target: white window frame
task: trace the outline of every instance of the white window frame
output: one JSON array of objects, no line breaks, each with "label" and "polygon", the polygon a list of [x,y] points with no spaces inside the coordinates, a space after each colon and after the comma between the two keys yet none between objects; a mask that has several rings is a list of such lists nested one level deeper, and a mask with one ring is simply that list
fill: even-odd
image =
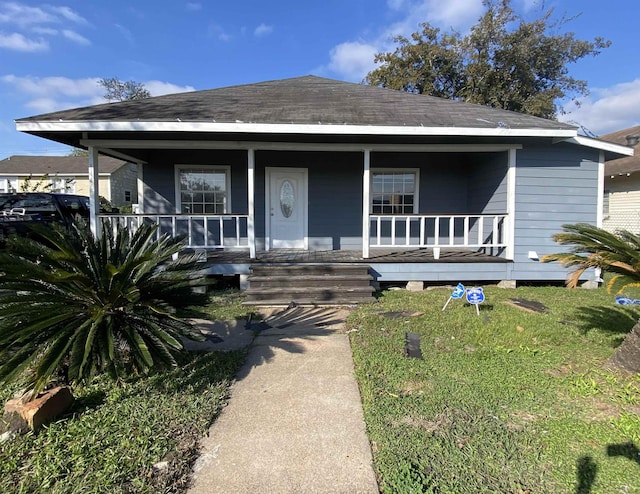
[{"label": "white window frame", "polygon": [[[419,214],[419,199],[420,177],[420,168],[371,168],[370,173],[370,190],[369,213],[374,215],[389,216],[405,216],[409,214]],[[394,173],[405,174],[409,173],[414,174],[415,179],[414,202],[414,209],[412,213],[373,213],[373,201],[375,194],[373,184],[375,175],[381,173]]]},{"label": "white window frame", "polygon": [[[180,176],[182,171],[187,170],[214,172],[218,173],[223,172],[225,175],[225,197],[224,212],[221,214],[228,214],[233,211],[231,201],[231,166],[227,165],[198,165],[180,164],[175,166],[175,195],[176,213],[182,214],[182,205],[180,183],[181,185]],[[210,213],[201,213],[204,214],[212,214]],[[195,212],[191,214],[197,215]]]},{"label": "white window frame", "polygon": [[6,177],[0,177],[0,192],[6,192],[4,193],[10,192],[10,188],[11,189],[17,192],[19,183],[18,177],[10,177],[4,176]]}]

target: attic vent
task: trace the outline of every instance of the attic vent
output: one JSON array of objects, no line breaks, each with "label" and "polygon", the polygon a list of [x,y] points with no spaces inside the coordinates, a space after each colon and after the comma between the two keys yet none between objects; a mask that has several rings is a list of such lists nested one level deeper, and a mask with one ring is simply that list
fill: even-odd
[{"label": "attic vent", "polygon": [[627,135],[626,138],[626,142],[627,146],[633,146],[637,145],[640,141],[640,135],[636,134],[632,134],[634,135]]}]

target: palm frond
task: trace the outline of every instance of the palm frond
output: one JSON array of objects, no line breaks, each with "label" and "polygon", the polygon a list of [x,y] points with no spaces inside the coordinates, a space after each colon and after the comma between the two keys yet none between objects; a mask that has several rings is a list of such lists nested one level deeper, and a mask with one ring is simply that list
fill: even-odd
[{"label": "palm frond", "polygon": [[556,234],[552,237],[558,244],[570,246],[567,251],[545,255],[541,258],[541,262],[558,262],[565,267],[575,268],[569,274],[567,280],[568,286],[575,287],[586,270],[590,268],[598,268],[616,274],[607,286],[607,290],[621,289],[635,281],[640,281],[640,237],[626,231],[621,231],[614,234],[589,224],[577,224],[573,225],[563,225],[564,232]]},{"label": "palm frond", "polygon": [[174,352],[182,351],[181,337],[203,338],[189,323],[176,317],[175,306],[196,300],[193,287],[207,285],[207,280],[195,256],[173,257],[185,247],[182,239],[159,235],[157,225],[142,225],[134,234],[120,225],[105,224],[102,237],[95,239],[85,223],[76,223],[66,230],[58,227],[38,229],[37,238],[12,238],[10,248],[0,253],[0,283],[6,291],[0,292],[0,379],[15,379],[28,374],[33,385],[40,389],[63,363],[69,365],[69,378],[81,383],[96,373],[106,371],[116,377],[132,370],[144,371],[155,366],[175,366]]}]

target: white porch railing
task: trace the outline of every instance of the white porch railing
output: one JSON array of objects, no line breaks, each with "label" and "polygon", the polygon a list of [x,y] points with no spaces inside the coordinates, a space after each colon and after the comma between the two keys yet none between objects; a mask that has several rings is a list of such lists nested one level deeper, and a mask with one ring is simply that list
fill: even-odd
[{"label": "white porch railing", "polygon": [[507,214],[489,214],[487,215],[369,215],[370,227],[370,248],[380,247],[445,248],[507,248]]},{"label": "white porch railing", "polygon": [[101,221],[110,220],[113,228],[118,224],[128,227],[132,233],[143,223],[154,223],[159,225],[157,233],[158,237],[164,234],[172,236],[185,236],[188,248],[194,248],[250,249],[248,230],[248,215],[228,214],[221,215],[205,214],[195,215],[179,214],[99,214]]}]

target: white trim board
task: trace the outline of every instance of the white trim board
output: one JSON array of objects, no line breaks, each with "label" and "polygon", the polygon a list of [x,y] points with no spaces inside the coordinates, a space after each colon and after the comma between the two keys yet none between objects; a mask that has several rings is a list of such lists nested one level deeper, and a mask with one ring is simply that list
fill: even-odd
[{"label": "white trim board", "polygon": [[553,143],[563,142],[567,142],[587,147],[619,154],[625,156],[634,156],[634,149],[631,147],[600,140],[582,136],[576,136],[569,139],[562,139],[554,140]]},{"label": "white trim board", "polygon": [[274,124],[235,122],[219,122],[143,121],[16,121],[16,130],[24,132],[102,132],[117,131],[158,132],[187,132],[232,133],[286,134],[337,135],[381,135],[404,136],[474,136],[517,137],[544,137],[571,138],[577,136],[577,129],[545,129],[533,128],[515,129],[500,127],[441,127],[329,124]]}]

